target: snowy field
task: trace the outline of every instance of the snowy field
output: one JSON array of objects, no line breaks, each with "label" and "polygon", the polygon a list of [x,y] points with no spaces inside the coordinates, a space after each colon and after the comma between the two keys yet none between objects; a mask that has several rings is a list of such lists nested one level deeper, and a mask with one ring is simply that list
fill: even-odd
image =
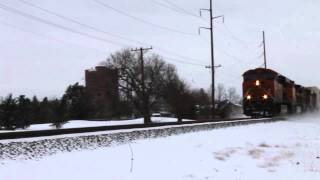
[{"label": "snowy field", "polygon": [[[90,127],[103,126],[122,125],[139,124],[143,124],[143,120],[144,119],[140,118],[139,119],[129,120],[124,120],[104,121],[97,121],[77,120],[71,120],[66,123],[62,126],[63,129],[72,128]],[[42,130],[57,129],[50,123],[46,123],[48,124],[35,124],[26,129],[6,130],[1,130],[0,133],[18,131],[31,131]],[[152,122],[156,123],[169,122],[177,122],[177,118],[159,117],[152,117]],[[183,120],[186,121],[191,121],[189,120]]]},{"label": "snowy field", "polygon": [[213,179],[224,180],[272,180],[316,180],[320,179],[320,115],[306,117],[294,118],[289,121],[232,127],[179,135],[163,138],[139,140],[126,144],[93,150],[88,150],[60,153],[37,160],[0,160],[0,179],[16,180],[20,179],[31,180],[47,180],[68,179],[83,180],[92,179],[97,180],[176,180],[183,179],[209,180]]}]

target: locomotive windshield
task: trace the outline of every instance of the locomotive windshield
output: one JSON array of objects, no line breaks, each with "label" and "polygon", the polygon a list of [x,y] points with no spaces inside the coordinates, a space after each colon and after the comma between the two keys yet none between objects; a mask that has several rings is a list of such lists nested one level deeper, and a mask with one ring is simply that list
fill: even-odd
[{"label": "locomotive windshield", "polygon": [[275,75],[270,73],[257,74],[255,73],[251,73],[249,74],[245,74],[244,76],[244,80],[253,80],[260,79],[273,80],[275,79]]},{"label": "locomotive windshield", "polygon": [[275,80],[279,75],[278,73],[272,70],[268,69],[260,68],[255,69],[249,70],[243,74],[244,80],[260,80],[258,79],[265,80]]}]

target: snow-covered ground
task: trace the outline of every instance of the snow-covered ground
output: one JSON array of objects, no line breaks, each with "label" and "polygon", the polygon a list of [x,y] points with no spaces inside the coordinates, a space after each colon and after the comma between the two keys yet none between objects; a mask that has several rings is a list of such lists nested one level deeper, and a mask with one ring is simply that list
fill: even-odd
[{"label": "snow-covered ground", "polygon": [[73,151],[72,153],[60,153],[37,160],[25,160],[21,161],[5,160],[0,160],[0,179],[52,180],[63,179],[87,180],[85,179],[136,180],[150,179],[155,180],[173,180],[186,179],[251,180],[263,179],[282,180],[320,179],[320,115],[294,118],[289,121],[232,127],[179,135],[163,138],[139,140],[126,144],[92,150]]},{"label": "snow-covered ground", "polygon": [[[90,127],[103,126],[122,125],[139,124],[143,124],[143,120],[144,119],[140,118],[139,119],[129,120],[124,120],[104,121],[97,121],[77,120],[71,120],[66,123],[61,127],[63,128],[73,128]],[[16,131],[28,131],[43,130],[54,129],[56,128],[49,123],[45,124],[35,124],[26,129],[19,129],[13,130]],[[176,118],[160,117],[152,117],[152,122],[156,123],[167,122],[176,122],[177,120]],[[10,130],[1,130],[0,133],[9,132],[14,132]],[[189,120],[183,120],[186,121],[191,121]]]}]

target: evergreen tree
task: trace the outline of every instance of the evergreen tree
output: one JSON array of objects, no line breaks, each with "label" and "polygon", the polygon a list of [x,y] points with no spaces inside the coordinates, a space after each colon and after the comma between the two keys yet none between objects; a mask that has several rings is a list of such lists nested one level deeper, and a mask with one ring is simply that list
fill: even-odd
[{"label": "evergreen tree", "polygon": [[20,127],[24,129],[31,125],[31,103],[30,99],[26,98],[24,95],[20,95],[17,99],[17,104],[16,119],[18,127]]},{"label": "evergreen tree", "polygon": [[41,101],[39,107],[37,123],[48,123],[52,122],[52,108],[50,107],[50,103],[47,97],[45,97],[42,101],[42,103]]},{"label": "evergreen tree", "polygon": [[53,111],[53,115],[52,116],[53,124],[57,129],[61,128],[64,123],[68,120],[68,113],[69,107],[68,109],[68,104],[66,96],[63,96],[61,100],[56,99],[52,101],[51,105],[52,105],[51,107]]},{"label": "evergreen tree", "polygon": [[15,129],[16,127],[17,122],[16,121],[16,114],[17,106],[16,101],[12,96],[12,94],[9,94],[4,100],[2,103],[2,124],[5,128],[6,129]]},{"label": "evergreen tree", "polygon": [[31,118],[30,116],[31,121],[31,124],[35,124],[40,123],[39,113],[40,109],[40,103],[37,97],[35,95],[32,99],[31,106],[31,111],[30,109],[31,113],[30,112],[31,116],[30,114]]},{"label": "evergreen tree", "polygon": [[73,85],[70,85],[67,89],[63,98],[64,99],[66,100],[70,107],[69,108],[69,117],[72,119],[87,119],[89,118],[89,114],[91,111],[89,102],[85,91],[85,87],[80,85],[77,83]]}]

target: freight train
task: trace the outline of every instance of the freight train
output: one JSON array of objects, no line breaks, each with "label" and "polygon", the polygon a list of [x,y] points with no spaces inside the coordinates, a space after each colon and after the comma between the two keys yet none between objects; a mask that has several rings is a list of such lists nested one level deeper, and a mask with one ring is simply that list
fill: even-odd
[{"label": "freight train", "polygon": [[245,115],[253,117],[266,117],[275,116],[284,113],[302,113],[308,111],[314,111],[320,109],[320,90],[316,87],[305,87],[294,83],[295,82],[273,70],[269,69],[261,68],[247,70],[243,75],[243,110]]}]

